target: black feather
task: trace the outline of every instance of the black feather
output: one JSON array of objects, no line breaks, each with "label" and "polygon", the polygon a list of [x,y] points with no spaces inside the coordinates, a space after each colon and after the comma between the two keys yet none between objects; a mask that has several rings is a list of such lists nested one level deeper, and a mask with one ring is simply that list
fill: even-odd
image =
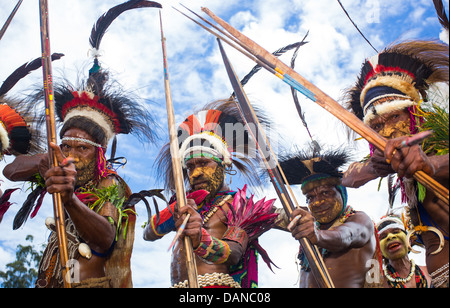
[{"label": "black feather", "polygon": [[386,216],[393,214],[393,208],[396,195],[400,187],[400,182],[396,182],[398,183],[394,184],[394,175],[389,175],[388,178],[388,194],[389,206]]},{"label": "black feather", "polygon": [[[118,5],[110,9],[99,18],[93,26],[89,40],[90,45],[95,49],[99,50],[102,39],[107,30],[114,20],[124,12],[133,9],[149,7],[162,8],[161,4],[152,1],[138,0],[131,0]],[[109,78],[109,74],[101,69],[98,59],[95,57],[93,66],[89,72],[89,77],[87,81],[87,85],[91,92],[95,93],[97,95],[102,96],[102,92],[104,91],[104,86]]]},{"label": "black feather", "polygon": [[279,164],[283,171],[289,184],[294,185],[302,184],[305,178],[311,175],[311,171],[302,162],[317,158],[317,160],[313,164],[313,171],[316,173],[323,173],[331,175],[333,177],[342,177],[342,172],[338,169],[347,163],[351,157],[349,153],[344,149],[333,150],[320,154],[314,151],[314,146],[311,145],[308,150],[302,151],[297,151],[297,153],[286,155],[280,155]]},{"label": "black feather", "polygon": [[152,216],[152,214],[149,202],[146,199],[146,197],[152,197],[157,217],[157,221],[159,222],[159,213],[160,213],[158,205],[156,201],[155,196],[161,199],[167,203],[167,201],[165,197],[162,193],[163,189],[156,189],[152,190],[143,190],[138,193],[135,193],[131,195],[130,196],[126,202],[124,203],[123,208],[131,207],[135,205],[141,201],[143,201],[147,209],[148,221],[149,223]]},{"label": "black feather", "polygon": [[[26,63],[17,69],[5,80],[0,88],[0,97],[6,94],[9,90],[15,86],[15,84],[31,72],[38,69],[42,66],[42,58],[40,57],[32,61]],[[54,53],[51,57],[52,61],[57,60],[64,56],[64,54],[58,53]]]},{"label": "black feather", "polygon": [[[304,40],[308,34],[304,38],[301,42],[297,42],[286,46],[279,49],[272,53],[274,56],[278,57],[291,50],[294,49],[298,50],[302,45],[308,44]],[[241,81],[241,85],[243,86],[247,84],[250,79],[259,71],[263,68],[259,65],[255,65],[252,69]],[[236,96],[233,92],[232,97]]]},{"label": "black feather", "polygon": [[311,174],[308,168],[301,162],[307,158],[300,155],[300,153],[298,155],[292,156],[279,157],[279,162],[280,166],[283,171],[288,182],[284,184],[298,185],[302,183],[302,178]]},{"label": "black feather", "polygon": [[45,189],[45,187],[38,186],[38,187],[31,192],[28,196],[26,200],[23,204],[21,208],[17,213],[14,219],[13,224],[13,230],[17,230],[19,228],[25,223],[28,218],[29,217],[34,205],[35,205],[36,201]]},{"label": "black feather", "polygon": [[29,151],[31,146],[32,134],[28,127],[20,126],[16,127],[14,127],[9,133],[11,145],[10,146],[12,149],[14,151],[21,154],[27,154]]},{"label": "black feather", "polygon": [[[291,91],[296,108],[303,125],[307,131],[308,134],[312,142],[313,147],[315,152],[320,153],[320,147],[318,143],[314,140],[310,131],[307,124],[305,115],[303,111],[300,103],[298,97],[298,91],[293,87],[291,87]],[[294,69],[295,67],[295,63],[300,47],[307,43],[305,40],[310,32],[308,31],[303,39],[295,50],[291,60],[291,68]]]},{"label": "black feather", "polygon": [[[155,130],[158,129],[158,125],[150,112],[150,108],[146,108],[139,103],[139,98],[131,93],[126,93],[117,82],[112,82],[105,85],[100,94],[98,102],[115,113],[120,124],[120,130],[115,133],[126,134],[133,134],[141,141],[145,140],[151,142],[155,141],[158,137]],[[64,120],[62,111],[65,104],[74,99],[73,92],[76,87],[65,81],[65,83],[55,84],[54,90],[55,102],[55,114],[62,123]],[[90,80],[87,80],[85,85],[78,87],[78,91],[90,91],[88,84]],[[92,135],[91,128],[94,129],[98,126],[94,125],[87,127],[83,124],[83,129]],[[92,136],[96,138],[96,143],[101,143],[105,142],[105,136],[98,138],[102,136]],[[34,99],[41,99],[42,93],[40,92]],[[40,120],[44,124],[45,118],[43,113]],[[64,134],[66,127],[60,131],[60,135]],[[81,122],[73,125],[81,124]]]},{"label": "black feather", "polygon": [[89,40],[91,46],[98,50],[102,39],[107,30],[111,24],[119,15],[128,10],[139,8],[149,7],[162,8],[162,5],[156,2],[151,1],[135,0],[131,0],[116,6],[112,8],[102,15],[93,26]]},{"label": "black feather", "polygon": [[137,204],[139,202],[143,200],[146,201],[145,198],[148,197],[153,197],[155,196],[161,199],[167,203],[167,201],[165,197],[162,193],[163,189],[156,189],[152,190],[143,190],[138,193],[133,193],[127,200],[123,205],[124,208],[133,206]]}]

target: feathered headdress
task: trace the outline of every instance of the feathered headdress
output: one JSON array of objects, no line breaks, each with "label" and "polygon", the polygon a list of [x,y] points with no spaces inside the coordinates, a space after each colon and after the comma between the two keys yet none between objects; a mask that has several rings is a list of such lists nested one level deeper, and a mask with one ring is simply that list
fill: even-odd
[{"label": "feathered headdress", "polygon": [[[3,83],[0,88],[0,157],[4,154],[20,155],[21,154],[35,154],[42,151],[43,140],[39,134],[39,130],[32,125],[35,120],[30,111],[23,103],[22,100],[13,99],[5,96],[19,81],[33,71],[42,67],[42,59],[39,57],[32,61],[25,63],[14,71]],[[64,54],[52,54],[52,60],[59,60]]]},{"label": "feathered headdress", "polygon": [[15,154],[15,155],[28,153],[31,144],[32,136],[28,125],[18,110],[14,106],[14,101],[8,100],[0,105],[0,157],[4,154]]},{"label": "feathered headdress", "polygon": [[[260,161],[260,157],[258,153],[254,142],[239,112],[237,102],[233,100],[223,100],[208,104],[198,112],[189,116],[178,126],[178,138],[181,162],[182,166],[186,169],[186,162],[190,159],[196,157],[206,157],[212,159],[226,168],[230,169],[234,166],[249,180],[250,184],[255,184],[259,183],[259,176],[257,176],[255,171]],[[167,189],[174,189],[174,182],[172,172],[172,166],[169,142],[160,151],[157,160],[157,171],[160,177],[165,179],[165,184]],[[265,118],[260,111],[257,111],[260,122],[265,123]]]},{"label": "feathered headdress", "polygon": [[448,66],[449,62],[449,49],[448,45],[432,41],[411,41],[390,46],[382,52],[364,62],[359,76],[356,85],[348,91],[348,101],[347,106],[356,115],[366,123],[369,123],[374,116],[415,106],[423,99],[427,99],[426,91],[430,84],[438,82],[448,82],[449,78]]},{"label": "feathered headdress", "polygon": [[[3,83],[0,88],[0,159],[3,154],[21,155],[20,154],[35,154],[43,152],[44,137],[39,133],[39,127],[35,127],[35,118],[32,113],[23,100],[12,99],[5,96],[19,81],[33,71],[42,66],[42,59],[39,57],[32,61],[24,64],[14,71]],[[9,201],[12,193],[18,189],[7,189],[0,197],[0,223],[4,215],[12,204]],[[64,54],[52,54],[52,60],[59,60]]]},{"label": "feathered headdress", "polygon": [[[69,128],[79,128],[86,132],[93,137],[94,141],[76,138],[77,140],[89,143],[97,148],[97,168],[95,176],[95,181],[108,176],[112,170],[105,160],[105,150],[109,142],[118,134],[126,134],[133,133],[138,137],[153,141],[156,136],[152,127],[156,126],[151,115],[144,106],[140,105],[136,99],[121,89],[117,82],[110,82],[108,72],[102,69],[98,60],[98,50],[104,34],[113,21],[122,13],[128,10],[137,8],[154,7],[161,8],[160,4],[151,1],[131,0],[110,9],[97,20],[91,32],[90,41],[91,46],[94,50],[94,64],[89,73],[89,77],[80,86],[75,87],[66,80],[60,83],[55,82],[54,89],[55,112],[61,126],[60,135],[61,139]],[[35,209],[31,216],[35,215],[42,202],[42,197],[45,192],[44,187],[38,186],[29,196],[17,214],[12,228],[17,229],[25,222],[34,206]],[[38,89],[35,94],[29,97],[27,104],[30,109],[39,108],[35,101],[43,101],[43,89]],[[45,112],[40,111],[38,125],[43,126],[45,122]]]},{"label": "feathered headdress", "polygon": [[89,78],[77,89],[69,84],[56,84],[54,92],[55,96],[55,108],[56,114],[63,125],[60,133],[61,137],[69,127],[75,127],[85,130],[93,136],[102,147],[106,147],[109,141],[118,134],[136,133],[137,137],[145,137],[150,141],[154,141],[154,132],[151,128],[154,124],[151,114],[131,96],[123,92],[116,83],[109,83],[109,73],[101,68],[98,59],[98,52],[102,38],[108,28],[117,17],[124,12],[131,9],[151,7],[161,8],[161,4],[151,1],[133,0],[113,7],[100,17],[94,25],[89,39],[94,55],[94,64],[89,73]]},{"label": "feathered headdress", "polygon": [[383,218],[376,224],[376,228],[379,236],[382,232],[383,232],[389,229],[399,229],[406,233],[408,232],[402,219],[394,215],[390,215]]},{"label": "feathered headdress", "polygon": [[299,151],[291,155],[285,155],[279,158],[279,163],[289,184],[294,185],[301,185],[302,192],[305,194],[317,186],[326,185],[340,186],[341,185],[343,173],[338,169],[349,161],[350,155],[344,150],[339,150],[329,151],[322,154],[312,150],[312,146],[310,151]]}]

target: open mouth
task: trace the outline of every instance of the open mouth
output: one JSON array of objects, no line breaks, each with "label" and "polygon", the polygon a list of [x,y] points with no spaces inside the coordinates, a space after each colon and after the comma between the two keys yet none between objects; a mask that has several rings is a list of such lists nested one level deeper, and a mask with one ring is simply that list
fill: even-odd
[{"label": "open mouth", "polygon": [[387,247],[388,250],[391,251],[395,251],[401,248],[401,243],[397,242],[392,242],[394,243],[390,243]]}]

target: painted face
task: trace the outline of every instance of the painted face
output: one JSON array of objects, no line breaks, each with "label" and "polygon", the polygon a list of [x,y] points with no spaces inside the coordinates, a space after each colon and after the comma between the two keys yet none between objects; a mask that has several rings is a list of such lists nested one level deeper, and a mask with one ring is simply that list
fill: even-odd
[{"label": "painted face", "polygon": [[410,114],[407,109],[403,109],[386,114],[376,116],[370,123],[370,127],[377,132],[382,136],[388,139],[391,139],[411,134],[410,129]]},{"label": "painted face", "polygon": [[[78,141],[68,140],[64,140],[60,146],[63,153],[66,157],[72,157],[75,161],[74,163],[76,168],[77,174],[77,180],[76,187],[82,186],[94,178],[96,167],[96,158],[97,150],[94,146],[84,142]],[[90,135],[84,131],[80,129],[76,128],[71,128],[66,131],[63,137],[69,137],[85,139],[89,140],[94,141]]]},{"label": "painted face", "polygon": [[188,172],[190,186],[194,191],[202,189],[208,191],[212,195],[219,191],[223,184],[225,176],[224,168],[211,159],[205,158],[194,158],[189,160],[186,164]]},{"label": "painted face", "polygon": [[402,258],[408,254],[408,247],[406,241],[407,235],[402,230],[397,228],[389,229],[384,231],[379,235],[381,252],[384,257],[390,260],[396,260]]},{"label": "painted face", "polygon": [[306,193],[306,199],[310,210],[315,219],[320,223],[323,224],[329,223],[336,219],[339,216],[343,209],[343,202],[342,197],[338,190],[333,186],[319,186]]}]

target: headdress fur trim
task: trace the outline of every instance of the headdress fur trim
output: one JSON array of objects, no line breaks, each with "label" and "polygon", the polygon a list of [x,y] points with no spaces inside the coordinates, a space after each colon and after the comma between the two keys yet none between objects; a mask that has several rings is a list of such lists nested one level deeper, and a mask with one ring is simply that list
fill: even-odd
[{"label": "headdress fur trim", "polygon": [[364,124],[365,122],[368,126],[372,120],[378,115],[382,115],[390,113],[399,110],[403,110],[409,107],[419,105],[414,101],[406,99],[396,99],[392,100],[379,104],[374,104],[367,108],[366,112],[365,110]]},{"label": "headdress fur trim", "polygon": [[[231,155],[229,151],[225,142],[218,136],[214,134],[210,134],[203,132],[202,133],[191,136],[186,139],[182,144],[180,150],[180,154],[183,168],[186,168],[186,159],[192,154],[200,152],[208,153],[213,155],[220,159],[225,166],[229,166],[232,164]],[[210,146],[198,145],[196,147],[195,144],[205,144],[205,140],[208,145]],[[194,146],[190,146],[192,142]]]},{"label": "headdress fur trim", "polygon": [[84,92],[72,92],[74,98],[66,103],[62,108],[61,113],[61,117],[64,123],[65,122],[74,117],[78,116],[88,118],[101,127],[109,141],[111,139],[117,134],[121,133],[120,128],[120,124],[115,113],[104,105],[98,103],[99,97],[91,93],[83,91]]}]

